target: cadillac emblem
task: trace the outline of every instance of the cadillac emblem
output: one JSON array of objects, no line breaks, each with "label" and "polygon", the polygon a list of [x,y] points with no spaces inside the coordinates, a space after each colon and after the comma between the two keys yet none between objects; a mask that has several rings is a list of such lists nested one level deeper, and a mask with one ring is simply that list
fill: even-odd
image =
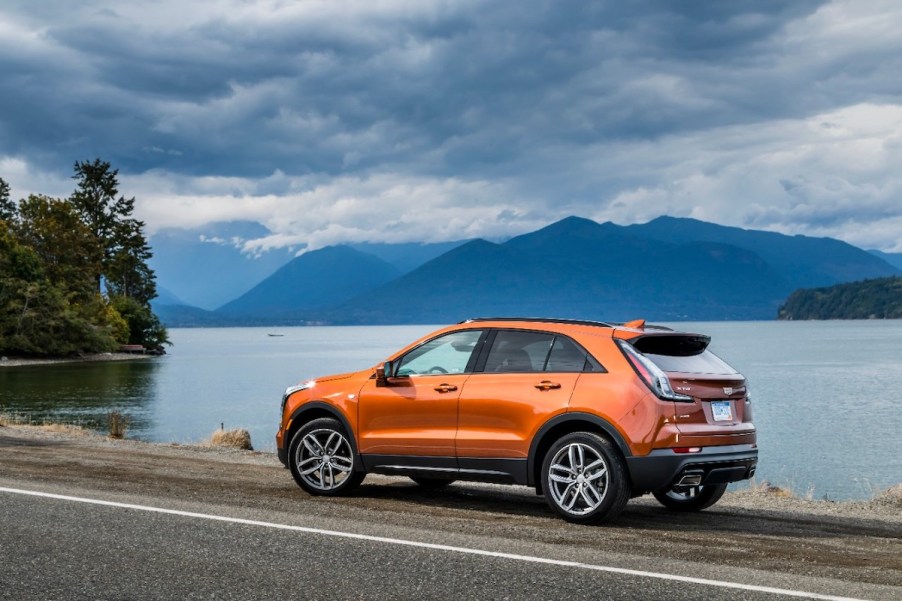
[{"label": "cadillac emblem", "polygon": [[724,394],[728,396],[733,394],[734,390],[732,387],[724,387],[723,390]]}]

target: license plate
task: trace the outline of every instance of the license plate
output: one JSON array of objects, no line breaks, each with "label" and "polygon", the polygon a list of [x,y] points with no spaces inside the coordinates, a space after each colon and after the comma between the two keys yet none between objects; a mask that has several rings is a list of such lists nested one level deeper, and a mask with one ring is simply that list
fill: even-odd
[{"label": "license plate", "polygon": [[714,421],[732,421],[733,419],[730,401],[713,401],[711,404],[712,414]]}]

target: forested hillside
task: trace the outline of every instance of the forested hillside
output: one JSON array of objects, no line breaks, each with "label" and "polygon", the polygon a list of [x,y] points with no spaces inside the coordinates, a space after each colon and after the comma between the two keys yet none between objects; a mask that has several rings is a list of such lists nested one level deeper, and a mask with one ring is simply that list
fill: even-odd
[{"label": "forested hillside", "polygon": [[825,319],[902,319],[902,277],[889,277],[836,285],[830,287],[798,290],[792,293],[778,311],[778,318],[788,320]]},{"label": "forested hillside", "polygon": [[150,308],[150,300],[156,296],[155,276],[146,263],[152,254],[144,234],[144,223],[132,217],[135,200],[119,194],[118,172],[108,163],[97,159],[92,162],[76,162],[74,168],[75,191],[66,199],[34,194],[19,201],[12,200],[8,184],[0,177],[0,354],[63,356],[81,353],[111,351],[124,344],[140,345],[159,352],[168,341],[166,331]]}]

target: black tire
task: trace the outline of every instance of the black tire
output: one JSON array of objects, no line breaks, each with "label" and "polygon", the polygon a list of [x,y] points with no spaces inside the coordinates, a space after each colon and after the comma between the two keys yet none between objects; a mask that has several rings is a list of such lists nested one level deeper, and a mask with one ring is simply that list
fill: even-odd
[{"label": "black tire", "polygon": [[566,520],[574,523],[593,524],[611,521],[621,513],[630,498],[630,487],[624,461],[610,441],[596,434],[588,432],[576,432],[564,436],[554,443],[544,457],[541,474],[544,495],[550,508]]},{"label": "black tire", "polygon": [[359,464],[353,444],[339,421],[333,418],[320,418],[303,425],[294,435],[289,445],[288,460],[291,473],[298,485],[309,494],[322,496],[339,496],[347,494],[359,485],[365,476]]},{"label": "black tire", "polygon": [[424,489],[435,490],[443,488],[454,482],[454,479],[445,479],[430,477],[414,476],[410,476],[411,480]]},{"label": "black tire", "polygon": [[671,510],[685,512],[701,511],[715,504],[723,495],[727,488],[727,484],[717,484],[691,487],[675,487],[670,489],[653,492],[654,497],[663,505]]}]

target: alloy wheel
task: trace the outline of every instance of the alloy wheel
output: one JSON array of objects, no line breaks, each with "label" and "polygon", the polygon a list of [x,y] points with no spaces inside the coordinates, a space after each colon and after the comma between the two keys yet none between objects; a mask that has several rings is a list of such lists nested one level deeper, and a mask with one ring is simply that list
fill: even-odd
[{"label": "alloy wheel", "polygon": [[551,460],[548,470],[548,480],[551,498],[564,511],[573,515],[585,515],[597,509],[603,502],[608,491],[610,477],[607,463],[604,457],[590,445],[580,442],[573,442],[560,448]]},{"label": "alloy wheel", "polygon": [[331,491],[340,487],[352,474],[354,460],[351,445],[342,433],[331,429],[317,429],[306,433],[297,448],[295,460],[300,478],[309,486],[320,491]]}]

